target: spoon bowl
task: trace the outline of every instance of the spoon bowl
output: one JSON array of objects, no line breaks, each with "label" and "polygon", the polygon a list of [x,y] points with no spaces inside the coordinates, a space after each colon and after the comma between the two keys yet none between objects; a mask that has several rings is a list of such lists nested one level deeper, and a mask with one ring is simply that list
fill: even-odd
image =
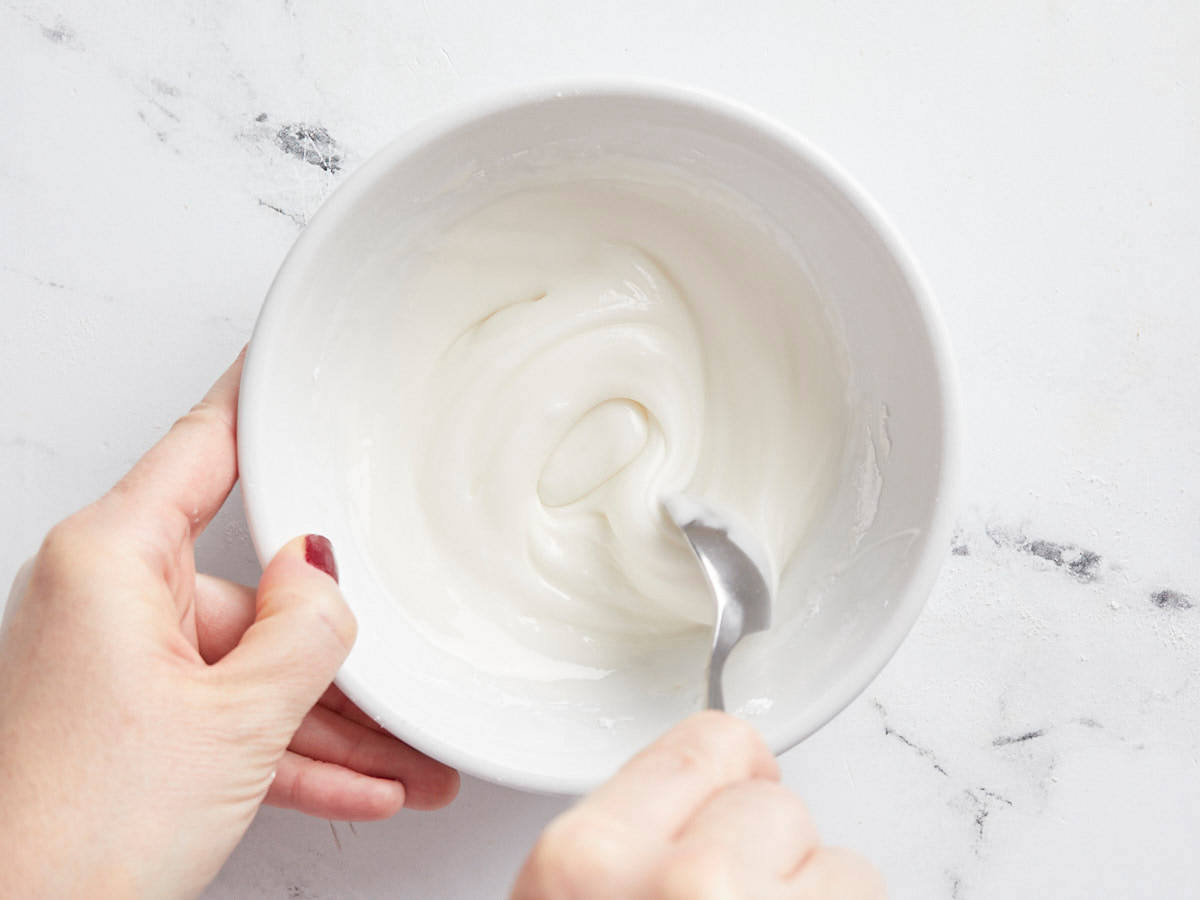
[{"label": "spoon bowl", "polygon": [[706,708],[724,710],[723,673],[726,660],[733,649],[745,635],[766,630],[771,624],[773,604],[773,576],[768,554],[750,529],[734,515],[686,495],[676,495],[664,501],[664,508],[683,534],[700,563],[715,603],[714,631],[707,671]]}]

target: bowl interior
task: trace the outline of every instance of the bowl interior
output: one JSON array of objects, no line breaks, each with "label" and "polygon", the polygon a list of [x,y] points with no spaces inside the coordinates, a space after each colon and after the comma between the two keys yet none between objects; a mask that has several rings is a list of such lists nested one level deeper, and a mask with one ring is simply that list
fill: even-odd
[{"label": "bowl interior", "polygon": [[591,687],[586,703],[563,703],[554,691],[531,685],[520,697],[429,645],[405,626],[394,596],[376,575],[347,503],[347,470],[333,437],[345,428],[356,383],[372,378],[374,361],[354,358],[353,337],[378,321],[377,304],[356,302],[356,285],[420,245],[430,234],[503,191],[517,176],[570,161],[616,156],[675,166],[728,187],[769,212],[774,224],[795,244],[844,341],[851,379],[852,424],[841,483],[815,537],[782,577],[780,607],[792,611],[769,632],[751,637],[735,652],[727,670],[727,694],[779,753],[821,726],[868,684],[902,640],[924,601],[949,537],[948,494],[954,445],[953,397],[940,327],[903,248],[861,195],[832,165],[795,138],[724,102],[667,88],[587,88],[525,96],[430,125],[392,145],[364,166],[327,203],[289,254],[268,296],[247,357],[239,420],[241,476],[252,535],[263,560],[296,534],[314,531],[329,535],[337,551],[344,591],[359,621],[359,638],[337,681],[362,708],[408,742],[472,774],[530,790],[583,791],[606,777],[629,755],[691,709],[694,692],[648,697],[617,676]]}]

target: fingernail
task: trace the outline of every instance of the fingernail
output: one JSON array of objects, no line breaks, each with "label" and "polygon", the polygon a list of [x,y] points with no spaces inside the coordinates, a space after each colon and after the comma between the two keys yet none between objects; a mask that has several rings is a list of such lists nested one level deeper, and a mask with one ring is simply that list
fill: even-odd
[{"label": "fingernail", "polygon": [[305,556],[306,562],[338,581],[338,570],[331,543],[329,539],[321,535],[310,534],[305,537]]}]

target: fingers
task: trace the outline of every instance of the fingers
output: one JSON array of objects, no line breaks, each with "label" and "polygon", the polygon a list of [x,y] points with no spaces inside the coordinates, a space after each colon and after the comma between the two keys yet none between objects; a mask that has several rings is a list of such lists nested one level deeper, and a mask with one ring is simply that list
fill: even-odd
[{"label": "fingers", "polygon": [[143,456],[113,490],[113,494],[127,498],[143,517],[174,525],[193,536],[203,530],[224,501],[237,478],[236,443],[236,407],[245,349],[203,399],[172,426],[169,432]]},{"label": "fingers", "polygon": [[790,897],[820,900],[832,897],[865,900],[884,896],[882,882],[871,866],[852,853],[820,847],[816,830],[801,801],[779,784],[779,769],[761,739],[748,725],[724,714],[708,712],[687,719],[630,762],[604,786],[548,826],[519,873],[512,896],[518,900],[535,900],[564,896],[587,900],[616,896],[675,898]]},{"label": "fingers", "polygon": [[880,873],[862,857],[851,851],[835,847],[820,847],[811,854],[789,882],[787,896],[800,900],[823,900],[830,897],[837,897],[846,900],[883,900],[886,896],[886,887]]},{"label": "fingers", "polygon": [[335,685],[331,685],[317,703],[347,719],[371,730],[386,734],[390,734],[387,730],[359,708]]},{"label": "fingers", "polygon": [[0,624],[8,620],[13,614],[24,595],[31,579],[36,559],[32,557],[25,561],[17,573],[12,584],[7,602],[3,610],[3,619]]},{"label": "fingers", "polygon": [[792,874],[818,843],[817,831],[802,801],[792,792],[777,782],[755,779],[730,786],[709,799],[679,833],[678,842],[683,847],[693,847],[702,852],[712,852],[729,857],[735,867],[751,877],[775,880]]},{"label": "fingers", "polygon": [[367,821],[388,818],[405,806],[405,788],[399,782],[367,776],[327,762],[313,760],[289,751],[281,759],[265,800],[269,805],[297,810],[317,817],[347,821]]},{"label": "fingers", "polygon": [[[345,697],[335,686],[330,686],[305,717],[290,744],[291,751],[317,761],[330,763],[369,776],[399,781],[405,785],[405,804],[412,809],[438,809],[452,801],[459,790],[459,777],[456,771],[424,755],[389,734]],[[254,621],[256,602],[254,590],[242,585],[207,576],[197,576],[197,629],[200,653],[207,663],[215,663],[231,651]]]},{"label": "fingers", "polygon": [[520,870],[511,894],[511,900],[556,900],[563,897],[577,900],[646,897],[659,858],[667,846],[667,842],[637,837],[626,824],[597,814],[578,815],[578,806],[552,821],[544,831]]},{"label": "fingers", "polygon": [[687,875],[692,866],[674,868],[664,865],[674,851],[674,839],[692,817],[715,794],[727,787],[753,779],[778,780],[778,765],[756,732],[747,723],[722,713],[706,712],[691,716],[627,763],[616,775],[547,828],[519,875],[514,898],[630,896],[644,895],[658,879]]},{"label": "fingers", "polygon": [[750,725],[732,716],[710,711],[697,714],[684,721],[627,763],[614,777],[581,803],[571,814],[596,814],[622,821],[640,833],[671,838],[714,793],[730,785],[756,778],[778,781],[778,765],[759,735]]},{"label": "fingers", "polygon": [[292,734],[310,709],[329,686],[354,641],[357,626],[334,578],[320,567],[336,573],[328,540],[311,535],[291,540],[274,557],[264,571],[257,589],[255,619],[237,644],[212,670],[258,693],[256,715],[271,711]]},{"label": "fingers", "polygon": [[358,725],[323,707],[318,705],[307,716],[292,741],[291,749],[304,756],[331,763],[370,776],[395,780],[404,784],[407,807],[415,809],[434,809],[444,807],[456,796],[459,786],[458,772],[429,758],[393,737]]},{"label": "fingers", "polygon": [[[256,599],[255,589],[209,575],[197,574],[196,579],[196,623],[199,651],[205,662],[212,664],[220,660],[236,645],[255,619]],[[319,699],[318,704],[351,721],[377,732],[388,734],[386,730],[345,696],[335,685],[331,685]]]},{"label": "fingers", "polygon": [[[213,576],[198,574],[196,578],[196,622],[199,650],[202,657],[210,665],[219,661],[236,646],[245,632],[254,621],[256,610],[256,592],[253,588]],[[351,721],[378,732],[388,734],[386,730],[349,700],[335,685],[331,685],[319,699],[318,704]]]},{"label": "fingers", "polygon": [[255,619],[256,607],[256,593],[253,588],[204,574],[196,574],[195,611],[198,649],[203,659],[210,664],[217,662],[232,650]]}]

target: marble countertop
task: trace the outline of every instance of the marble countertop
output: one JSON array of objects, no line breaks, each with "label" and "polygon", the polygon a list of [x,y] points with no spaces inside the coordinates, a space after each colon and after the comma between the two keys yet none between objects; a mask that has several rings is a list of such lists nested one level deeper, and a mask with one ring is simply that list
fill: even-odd
[{"label": "marble countertop", "polygon": [[[86,3],[79,0],[6,0],[0,12],[0,109],[0,385],[0,580],[6,584],[51,524],[107,487],[205,388],[245,341],[274,268],[322,199],[372,151],[422,118],[498,86],[580,74],[641,74],[697,84],[739,98],[789,123],[842,162],[878,199],[911,243],[945,312],[961,371],[966,415],[965,502],[937,589],[906,644],[871,687],[827,728],[783,758],[786,780],[806,797],[829,840],[859,848],[882,866],[896,898],[1195,897],[1194,854],[1200,831],[1200,370],[1200,12],[1191,0],[1137,4],[1041,3],[686,3],[438,2]],[[352,827],[266,809],[207,894],[209,898],[500,897],[537,831],[564,803],[469,781],[451,809]],[[250,582],[257,573],[236,494],[200,545],[201,566]]]}]

